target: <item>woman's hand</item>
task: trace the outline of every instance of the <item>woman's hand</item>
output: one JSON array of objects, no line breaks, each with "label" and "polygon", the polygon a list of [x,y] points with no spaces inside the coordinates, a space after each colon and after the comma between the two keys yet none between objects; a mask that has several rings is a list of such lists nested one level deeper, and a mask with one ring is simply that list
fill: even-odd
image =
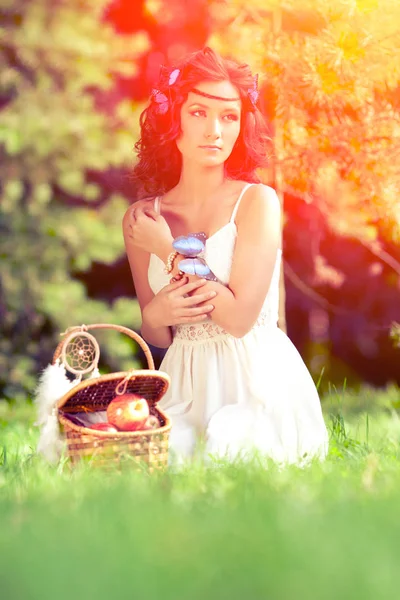
[{"label": "woman's hand", "polygon": [[[217,292],[213,290],[202,293],[200,288],[208,282],[204,279],[188,282],[188,278],[184,277],[182,279],[166,286],[146,305],[143,311],[143,320],[152,327],[156,328],[164,326],[174,326],[182,324],[202,322],[208,319],[208,315],[213,311],[214,305],[209,301],[216,296]],[[188,295],[195,290],[197,290],[196,296]]]},{"label": "woman's hand", "polygon": [[147,252],[162,256],[166,247],[172,248],[173,237],[170,229],[165,219],[145,202],[141,203],[136,203],[132,208],[129,214],[129,232],[128,236],[135,246]]}]

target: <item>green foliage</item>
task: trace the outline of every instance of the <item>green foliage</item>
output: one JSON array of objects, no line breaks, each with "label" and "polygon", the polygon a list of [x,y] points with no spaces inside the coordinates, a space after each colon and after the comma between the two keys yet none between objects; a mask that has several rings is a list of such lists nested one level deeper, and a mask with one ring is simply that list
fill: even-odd
[{"label": "green foliage", "polygon": [[[133,75],[136,68],[136,60],[149,44],[145,34],[121,38],[103,21],[103,11],[108,2],[100,0],[86,2],[38,0],[31,2],[18,0],[1,8],[0,93],[2,100],[0,119],[1,240],[0,263],[3,284],[0,293],[1,324],[0,339],[0,384],[7,398],[21,399],[33,388],[38,370],[46,365],[58,341],[58,334],[68,326],[99,321],[125,324],[132,327],[139,325],[136,301],[120,300],[111,305],[87,298],[84,285],[72,277],[74,273],[87,271],[94,261],[110,265],[124,253],[121,223],[129,199],[106,191],[88,175],[114,168],[129,169],[133,158],[132,148],[137,124],[137,106],[124,100],[115,105],[106,102],[107,110],[98,109],[99,100],[107,97],[117,76]],[[117,343],[112,352],[117,357],[125,345]],[[123,349],[120,359],[127,364]]]},{"label": "green foliage", "polygon": [[400,348],[400,323],[394,323],[391,332],[391,338],[392,338],[395,345]]},{"label": "green foliage", "polygon": [[211,3],[215,29],[209,42],[223,52],[233,52],[236,57],[246,61],[260,71],[261,85],[265,89],[266,103],[275,131],[270,174],[274,179],[279,171],[283,191],[292,192],[310,202],[316,202],[334,230],[369,242],[378,238],[377,222],[384,237],[399,240],[400,222],[396,191],[400,183],[400,173],[397,163],[400,141],[399,108],[400,70],[397,58],[400,50],[398,28],[400,5],[389,0],[327,3],[323,0],[306,0],[300,4],[295,0],[283,3],[279,0],[237,0],[227,3],[216,0]]},{"label": "green foliage", "polygon": [[[334,3],[323,0],[288,1],[276,0],[235,0],[228,3],[221,0],[211,0],[210,5],[213,32],[208,42],[224,54],[233,54],[237,59],[247,61],[260,75],[261,93],[273,130],[271,158],[265,177],[274,185],[282,199],[286,193],[302,198],[306,204],[314,204],[334,234],[357,240],[382,262],[393,269],[393,288],[397,285],[400,263],[385,251],[385,243],[398,243],[400,239],[400,215],[398,197],[400,178],[398,159],[400,144],[400,70],[398,58],[400,50],[399,22],[400,4],[389,0],[340,0]],[[320,234],[314,230],[311,248],[314,261],[314,283],[326,285],[326,269],[321,269]],[[338,283],[342,274],[332,269],[332,274]]]}]

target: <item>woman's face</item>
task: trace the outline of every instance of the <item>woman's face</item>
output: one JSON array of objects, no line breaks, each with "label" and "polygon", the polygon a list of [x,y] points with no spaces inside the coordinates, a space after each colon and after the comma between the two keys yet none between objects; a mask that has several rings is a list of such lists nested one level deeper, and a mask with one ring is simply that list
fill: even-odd
[{"label": "woman's face", "polygon": [[[224,163],[230,155],[240,132],[241,116],[241,100],[230,101],[207,98],[190,91],[188,97],[181,109],[181,134],[176,141],[177,146],[182,155],[184,161],[196,162],[204,166],[216,166]],[[205,93],[225,98],[239,98],[239,91],[228,81],[221,81],[217,82],[205,81],[196,85],[196,89]]]}]

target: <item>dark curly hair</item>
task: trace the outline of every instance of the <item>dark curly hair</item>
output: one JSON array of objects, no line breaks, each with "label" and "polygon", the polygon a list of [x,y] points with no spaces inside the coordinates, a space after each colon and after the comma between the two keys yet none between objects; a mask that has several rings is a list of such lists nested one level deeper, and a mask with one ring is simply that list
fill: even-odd
[{"label": "dark curly hair", "polygon": [[[153,94],[149,105],[142,113],[140,117],[141,136],[135,145],[139,160],[133,169],[133,176],[138,188],[138,198],[160,195],[173,188],[179,182],[182,160],[175,141],[181,133],[180,120],[180,111],[191,89],[203,81],[229,81],[238,89],[242,104],[241,127],[239,135],[231,154],[225,163],[226,175],[232,179],[243,179],[250,182],[260,182],[255,170],[266,163],[269,137],[266,123],[260,111],[250,100],[248,92],[254,86],[254,79],[248,64],[239,64],[232,60],[220,57],[212,48],[207,47],[190,55],[169,70],[163,68],[157,88],[157,96]],[[157,98],[163,95],[168,98],[168,109],[162,115]],[[169,77],[174,69],[179,69],[179,76],[174,84],[169,86]]]}]

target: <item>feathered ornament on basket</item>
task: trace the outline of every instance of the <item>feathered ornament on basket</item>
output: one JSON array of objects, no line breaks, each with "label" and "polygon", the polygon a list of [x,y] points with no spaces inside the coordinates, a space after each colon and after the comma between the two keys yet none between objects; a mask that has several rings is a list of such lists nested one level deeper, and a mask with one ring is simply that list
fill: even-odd
[{"label": "feathered ornament on basket", "polygon": [[[92,465],[115,468],[126,462],[133,468],[146,468],[151,472],[156,469],[165,468],[168,463],[168,441],[172,420],[156,405],[166,392],[171,381],[167,374],[155,369],[153,357],[147,343],[136,332],[120,325],[101,323],[69,328],[55,350],[52,363],[45,370],[40,379],[35,398],[38,410],[38,424],[41,428],[38,450],[49,462],[57,462],[65,448],[65,455],[71,466],[87,460]],[[110,329],[126,335],[140,346],[147,361],[148,369],[131,369],[127,371],[100,374],[97,367],[100,355],[100,351],[97,341],[88,331]],[[118,397],[126,403],[133,396],[147,403],[146,421],[131,430],[110,422],[109,407]],[[83,375],[90,375],[82,380]],[[99,426],[105,424],[106,428]]]},{"label": "feathered ornament on basket", "polygon": [[[63,342],[63,349],[61,355],[53,364],[49,364],[41,374],[34,396],[34,401],[37,408],[37,418],[36,425],[40,427],[40,433],[37,451],[51,463],[57,462],[62,454],[64,443],[60,431],[56,405],[60,398],[75,386],[80,383],[83,375],[92,371],[91,378],[100,376],[98,369],[99,349],[96,339],[85,331],[86,327],[82,325],[77,334],[76,328],[69,329],[61,335],[69,334]],[[72,380],[67,377],[67,370],[74,376]]]}]

